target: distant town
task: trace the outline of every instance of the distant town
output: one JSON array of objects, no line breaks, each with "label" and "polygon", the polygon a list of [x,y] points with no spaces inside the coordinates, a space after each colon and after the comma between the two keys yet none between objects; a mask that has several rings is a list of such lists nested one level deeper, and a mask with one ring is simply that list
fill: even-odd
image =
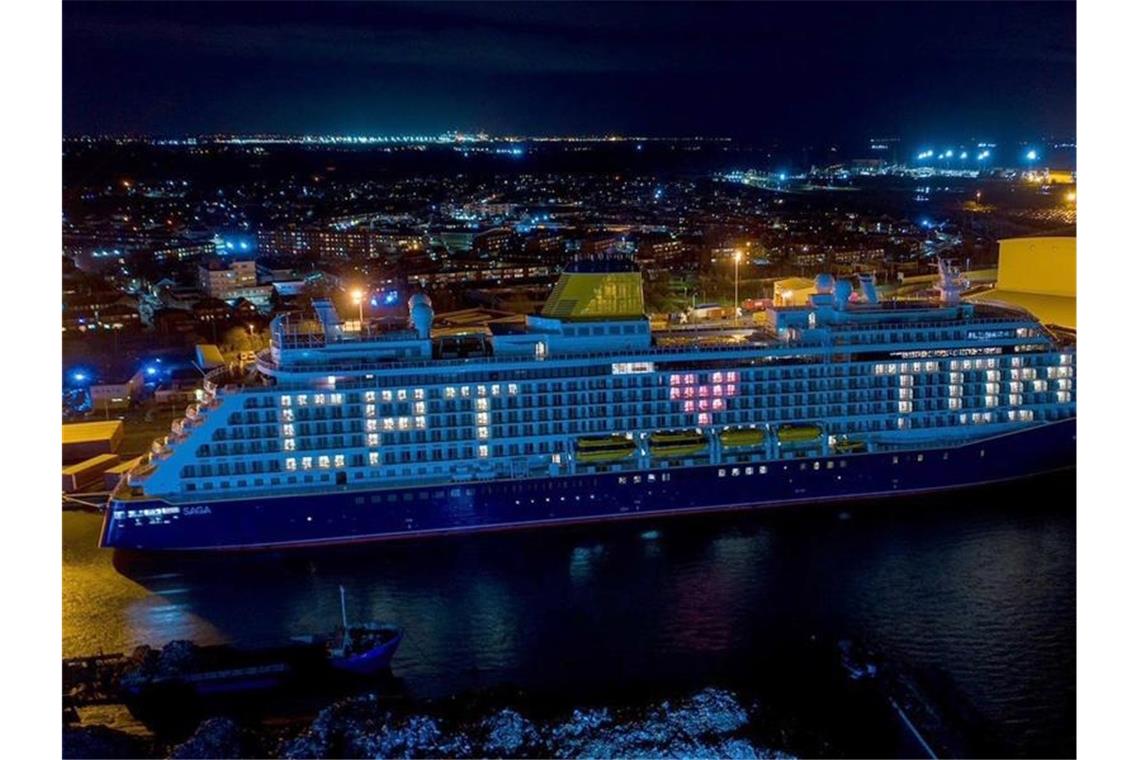
[{"label": "distant town", "polygon": [[75,137],[64,141],[63,288],[63,420],[124,418],[138,440],[123,447],[131,455],[182,411],[211,363],[248,361],[267,345],[267,323],[276,314],[306,312],[313,298],[330,297],[345,317],[378,318],[404,307],[411,292],[424,290],[434,302],[439,324],[460,331],[539,308],[566,262],[618,253],[633,258],[645,276],[647,307],[658,321],[715,320],[793,295],[804,276],[871,273],[889,290],[921,287],[943,256],[964,268],[992,281],[999,238],[1075,234],[1076,188],[1072,142],[1045,140],[1005,147],[986,142],[911,150],[895,138],[875,138],[855,146],[747,146],[725,138],[515,137],[449,133],[437,137],[225,136],[179,138]]}]

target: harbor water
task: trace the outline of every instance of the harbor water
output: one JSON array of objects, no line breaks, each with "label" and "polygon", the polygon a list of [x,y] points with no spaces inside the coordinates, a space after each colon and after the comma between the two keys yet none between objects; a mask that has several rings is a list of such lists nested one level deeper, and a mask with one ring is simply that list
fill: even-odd
[{"label": "harbor water", "polygon": [[119,651],[178,639],[251,645],[329,629],[340,621],[338,585],[345,586],[350,617],[395,621],[408,631],[392,669],[410,694],[428,698],[510,684],[531,692],[579,695],[586,701],[620,693],[668,693],[711,685],[764,686],[768,693],[812,694],[811,674],[789,668],[790,654],[810,640],[851,638],[917,676],[936,702],[948,705],[999,748],[1021,757],[1074,755],[1076,694],[1075,475],[1069,474],[963,493],[883,502],[690,517],[306,551],[241,555],[148,558],[119,555],[96,548],[101,517],[72,511],[63,515],[63,656]]}]

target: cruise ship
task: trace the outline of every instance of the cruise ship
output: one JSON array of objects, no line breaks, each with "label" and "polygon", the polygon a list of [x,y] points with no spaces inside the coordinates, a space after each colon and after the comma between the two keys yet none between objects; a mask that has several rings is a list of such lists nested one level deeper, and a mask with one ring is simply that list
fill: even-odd
[{"label": "cruise ship", "polygon": [[927,300],[881,300],[869,275],[849,280],[820,275],[807,305],[778,307],[744,318],[652,329],[645,312],[640,274],[629,259],[572,262],[562,274],[540,313],[464,337],[433,329],[434,314],[427,294],[411,295],[405,321],[393,327],[341,318],[330,301],[315,301],[312,318],[278,316],[271,322],[271,344],[243,376],[223,368],[207,376],[198,399],[111,493],[100,538],[103,546],[135,550],[228,550],[307,546],[924,493],[1010,480],[1075,466],[1076,410],[1075,342],[1014,307],[963,302],[961,276],[946,263]]}]

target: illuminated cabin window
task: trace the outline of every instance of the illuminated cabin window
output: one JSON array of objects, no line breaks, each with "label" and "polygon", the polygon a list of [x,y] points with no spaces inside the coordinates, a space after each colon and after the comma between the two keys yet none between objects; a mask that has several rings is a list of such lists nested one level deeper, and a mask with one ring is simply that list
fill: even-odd
[{"label": "illuminated cabin window", "polygon": [[969,420],[969,418],[967,414],[963,414],[959,415],[959,422],[962,424],[966,424]]},{"label": "illuminated cabin window", "polygon": [[1067,365],[1071,365],[1072,361],[1072,355],[1068,354],[1062,354],[1059,358],[1059,364],[1064,366]]},{"label": "illuminated cabin window", "polygon": [[426,417],[422,416],[417,416],[414,418],[414,422],[416,429],[426,429]]},{"label": "illuminated cabin window", "polygon": [[519,394],[519,388],[517,384],[512,383],[508,385],[508,394],[513,396]]},{"label": "illuminated cabin window", "polygon": [[501,393],[501,387],[498,383],[491,386],[491,396],[499,396]]},{"label": "illuminated cabin window", "polygon": [[379,462],[379,454],[376,452],[369,452],[368,460],[370,465],[377,465]]},{"label": "illuminated cabin window", "polygon": [[321,455],[318,459],[318,466],[322,469],[328,469],[331,464],[330,457],[327,455]]},{"label": "illuminated cabin window", "polygon": [[303,457],[301,461],[301,466],[303,470],[308,470],[312,469],[313,465],[313,461],[312,457]]},{"label": "illuminated cabin window", "polygon": [[1020,405],[1022,402],[1022,398],[1020,394],[1009,394],[1008,401],[1009,405],[1014,406]]},{"label": "illuminated cabin window", "polygon": [[295,439],[291,438],[286,438],[283,444],[284,450],[289,451],[295,450]]},{"label": "illuminated cabin window", "polygon": [[308,403],[308,396],[305,394],[299,394],[296,399],[298,406],[306,406]]},{"label": "illuminated cabin window", "polygon": [[1023,384],[1019,381],[1011,381],[1009,384],[1009,391],[1012,393],[1018,393],[1022,392],[1023,388]]},{"label": "illuminated cabin window", "polygon": [[294,436],[294,424],[285,424],[282,428],[282,432],[284,436],[290,437]]},{"label": "illuminated cabin window", "polygon": [[460,395],[464,398],[471,398],[471,391],[470,386],[462,386],[460,391]]},{"label": "illuminated cabin window", "polygon": [[998,403],[999,399],[996,395],[987,395],[985,398],[985,407],[996,407]]},{"label": "illuminated cabin window", "polygon": [[367,445],[372,446],[379,446],[379,433],[370,433],[367,437]]},{"label": "illuminated cabin window", "polygon": [[961,398],[953,397],[948,400],[948,405],[949,409],[953,410],[957,410],[961,409],[962,402]]},{"label": "illuminated cabin window", "polygon": [[407,400],[408,396],[408,391],[405,389],[399,389],[396,394],[397,401],[403,401]]},{"label": "illuminated cabin window", "polygon": [[365,417],[374,417],[376,413],[376,408],[374,404],[367,404],[365,407]]},{"label": "illuminated cabin window", "polygon": [[698,424],[703,425],[707,425],[711,424],[711,414],[707,413],[702,413],[698,415]]},{"label": "illuminated cabin window", "polygon": [[951,385],[948,390],[950,397],[955,398],[960,398],[962,395],[962,385]]},{"label": "illuminated cabin window", "polygon": [[1014,368],[1021,368],[1023,361],[1021,357],[1012,357],[1010,360],[1010,366]]},{"label": "illuminated cabin window", "polygon": [[334,393],[330,395],[330,404],[343,404],[344,398],[343,393]]},{"label": "illuminated cabin window", "polygon": [[366,391],[364,394],[364,401],[367,403],[371,403],[375,402],[376,398],[376,391]]},{"label": "illuminated cabin window", "polygon": [[489,414],[484,412],[476,414],[476,423],[479,425],[489,425]]},{"label": "illuminated cabin window", "polygon": [[287,407],[291,406],[292,400],[291,396],[286,395],[280,396],[280,405],[283,407]]},{"label": "illuminated cabin window", "polygon": [[987,381],[994,382],[998,382],[1001,378],[1000,371],[995,370],[987,371],[986,376]]},{"label": "illuminated cabin window", "polygon": [[1044,392],[1048,390],[1048,384],[1046,380],[1033,380],[1033,388],[1035,392]]},{"label": "illuminated cabin window", "polygon": [[414,406],[413,410],[416,415],[422,415],[426,413],[426,405],[424,401],[414,402]]},{"label": "illuminated cabin window", "polygon": [[1071,379],[1059,379],[1056,383],[1057,388],[1061,390],[1071,390],[1072,384]]},{"label": "illuminated cabin window", "polygon": [[334,467],[339,468],[343,468],[345,465],[345,456],[342,454],[336,454],[334,457]]},{"label": "illuminated cabin window", "polygon": [[1071,399],[1071,393],[1068,391],[1057,391],[1057,401],[1060,403],[1069,403]]},{"label": "illuminated cabin window", "polygon": [[899,413],[909,413],[913,410],[913,405],[911,401],[898,401],[898,409]]},{"label": "illuminated cabin window", "polygon": [[421,388],[414,389],[413,398],[418,401],[422,401],[425,397],[425,391]]},{"label": "illuminated cabin window", "polygon": [[324,405],[326,400],[325,394],[315,394],[313,400],[315,405]]},{"label": "illuminated cabin window", "polygon": [[290,409],[286,409],[282,411],[282,419],[287,422],[293,421],[294,417],[293,411]]},{"label": "illuminated cabin window", "polygon": [[456,398],[457,393],[456,388],[452,387],[446,387],[444,390],[444,398],[449,400]]},{"label": "illuminated cabin window", "polygon": [[384,431],[391,431],[395,430],[395,422],[394,418],[385,418],[382,423]]},{"label": "illuminated cabin window", "polygon": [[381,393],[381,400],[384,402],[391,402],[393,399],[393,394],[391,390],[382,390]]},{"label": "illuminated cabin window", "polygon": [[487,387],[484,385],[478,385],[477,388],[477,395],[480,397],[487,397]]},{"label": "illuminated cabin window", "polygon": [[481,458],[487,458],[489,455],[489,446],[485,445],[480,445],[478,448],[478,456]]},{"label": "illuminated cabin window", "polygon": [[996,383],[986,383],[986,392],[989,394],[996,394],[1000,392],[1000,384],[995,382]]},{"label": "illuminated cabin window", "polygon": [[297,468],[297,460],[292,457],[285,459],[285,469],[288,471],[295,471]]},{"label": "illuminated cabin window", "polygon": [[475,406],[476,410],[481,412],[486,411],[489,407],[489,403],[487,399],[481,399],[476,400]]},{"label": "illuminated cabin window", "polygon": [[367,432],[375,432],[377,429],[377,421],[374,419],[370,419],[366,421],[365,427]]},{"label": "illuminated cabin window", "polygon": [[952,371],[957,371],[962,369],[962,363],[958,360],[952,360],[950,366]]},{"label": "illuminated cabin window", "polygon": [[913,376],[909,375],[899,375],[899,383],[900,387],[908,388],[913,386]]},{"label": "illuminated cabin window", "polygon": [[487,439],[489,436],[489,429],[486,427],[477,427],[477,437],[480,439]]},{"label": "illuminated cabin window", "polygon": [[909,388],[901,388],[899,391],[899,398],[903,400],[909,400],[913,398],[913,389]]},{"label": "illuminated cabin window", "polygon": [[397,426],[398,430],[403,431],[408,431],[411,427],[411,421],[409,417],[399,417],[397,421]]}]

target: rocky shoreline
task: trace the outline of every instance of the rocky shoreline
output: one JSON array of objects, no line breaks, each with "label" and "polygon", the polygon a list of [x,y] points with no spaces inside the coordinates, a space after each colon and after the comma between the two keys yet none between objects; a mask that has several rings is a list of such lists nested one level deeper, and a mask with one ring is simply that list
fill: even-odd
[{"label": "rocky shoreline", "polygon": [[554,717],[536,717],[513,707],[410,711],[396,710],[372,694],[338,701],[322,710],[308,725],[284,731],[244,727],[227,717],[206,718],[187,740],[171,746],[97,725],[66,728],[63,739],[63,757],[292,758],[550,757],[555,758],[603,757],[656,758],[789,758],[793,755],[761,739],[759,705],[745,700],[732,691],[708,687],[682,698],[628,706],[579,709]]}]

